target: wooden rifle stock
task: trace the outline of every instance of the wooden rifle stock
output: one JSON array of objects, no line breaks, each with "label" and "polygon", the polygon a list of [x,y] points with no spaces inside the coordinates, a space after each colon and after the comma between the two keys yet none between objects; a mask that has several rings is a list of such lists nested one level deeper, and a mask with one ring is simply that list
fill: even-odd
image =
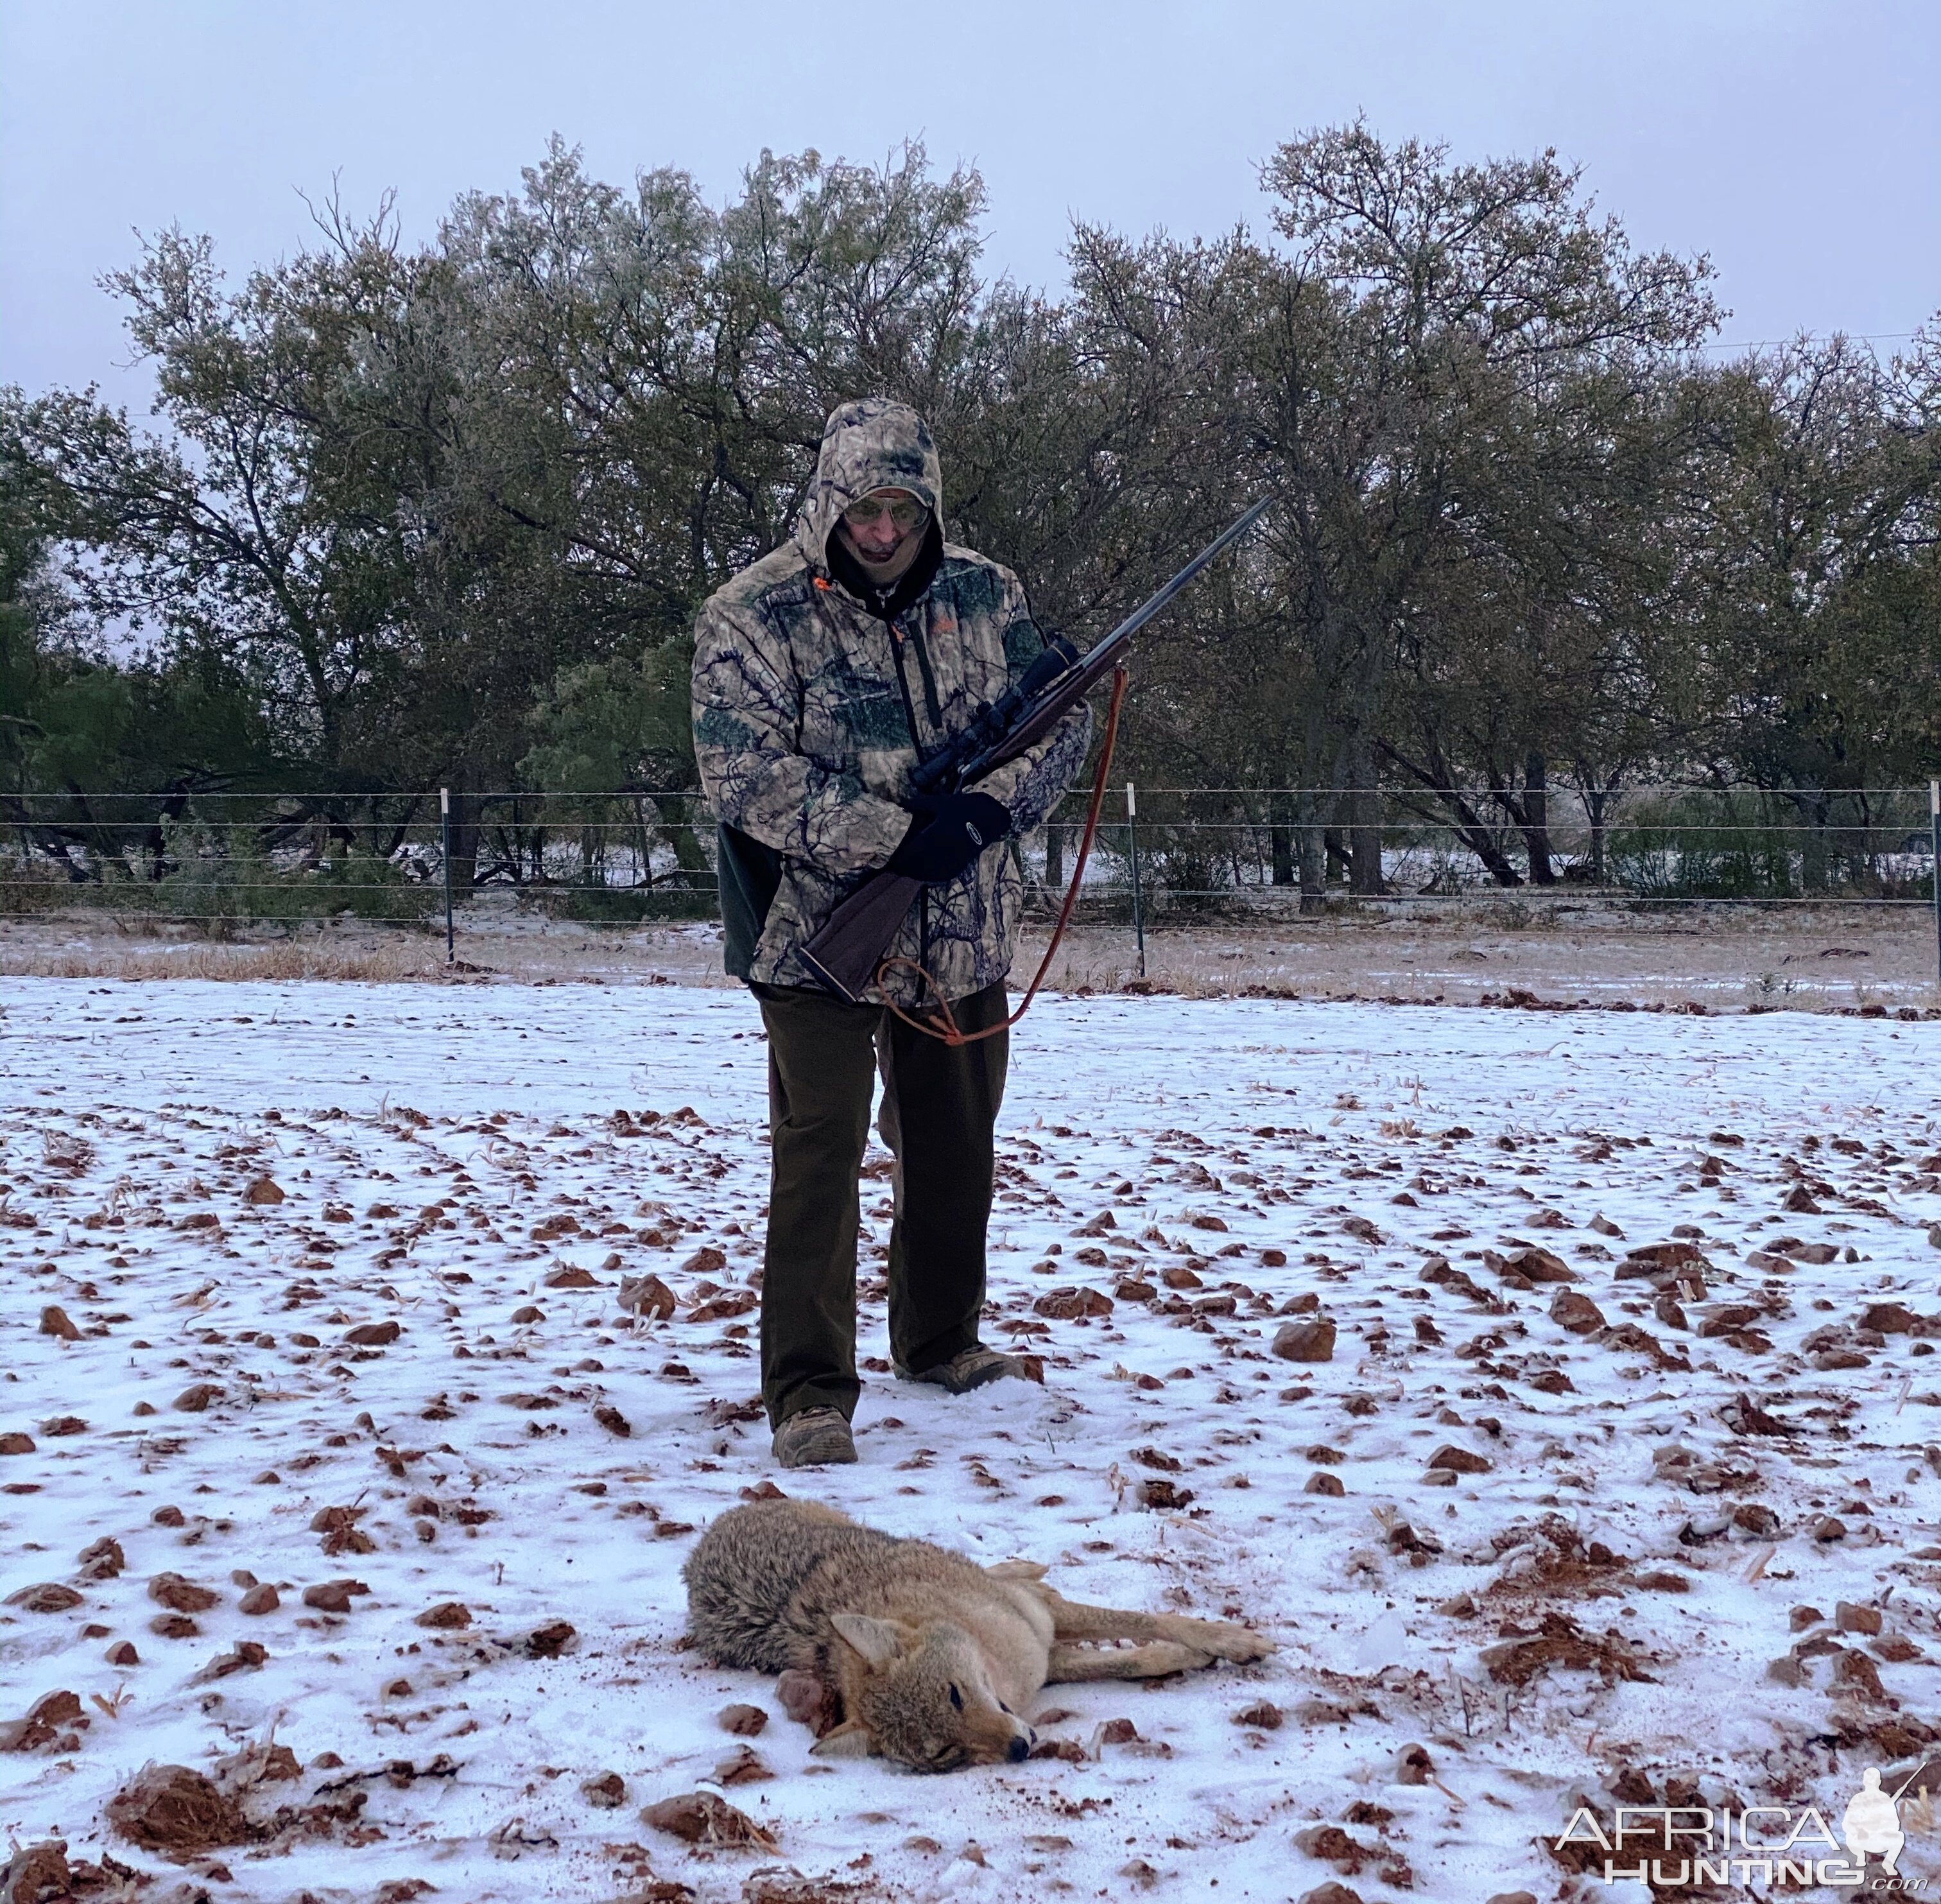
[{"label": "wooden rifle stock", "polygon": [[[1111,667],[1136,632],[1267,511],[1270,499],[1258,501],[1143,604],[1052,683],[1021,713],[1015,726],[994,745],[963,763],[946,790],[958,791],[1023,753],[1048,733]],[[818,931],[796,949],[799,961],[826,990],[848,1004],[860,1003],[922,885],[919,881],[885,870],[873,873],[838,906]]]},{"label": "wooden rifle stock", "polygon": [[836,907],[824,924],[797,949],[797,957],[821,985],[844,1002],[856,1004],[874,979],[879,964],[922,886],[922,881],[885,870],[873,874]]}]

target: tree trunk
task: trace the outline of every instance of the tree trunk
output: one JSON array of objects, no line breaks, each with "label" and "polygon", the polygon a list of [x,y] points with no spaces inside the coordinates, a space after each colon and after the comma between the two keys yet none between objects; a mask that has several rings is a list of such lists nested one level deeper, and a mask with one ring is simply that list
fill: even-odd
[{"label": "tree trunk", "polygon": [[1525,882],[1497,842],[1493,828],[1458,794],[1445,791],[1441,797],[1458,818],[1457,837],[1474,852],[1498,885],[1507,888],[1519,887]]},{"label": "tree trunk", "polygon": [[1817,790],[1790,790],[1788,796],[1807,822],[1801,857],[1802,888],[1807,894],[1824,892],[1827,889],[1829,857],[1827,828],[1829,802],[1826,794]]},{"label": "tree trunk", "polygon": [[508,863],[514,887],[522,888],[528,883],[526,870],[527,855],[527,833],[521,801],[515,796],[511,802],[509,845],[507,849]]},{"label": "tree trunk", "polygon": [[1429,736],[1426,764],[1413,760],[1388,741],[1381,742],[1382,750],[1392,763],[1423,785],[1456,819],[1453,830],[1457,839],[1475,854],[1499,886],[1508,888],[1521,886],[1524,881],[1497,843],[1493,828],[1485,823],[1456,785],[1454,775],[1432,736]]},{"label": "tree trunk", "polygon": [[1591,884],[1600,886],[1608,884],[1606,858],[1608,795],[1602,791],[1587,793],[1582,797],[1589,824],[1589,851],[1588,873]]},{"label": "tree trunk", "polygon": [[1295,829],[1277,820],[1270,827],[1270,842],[1271,883],[1276,887],[1294,885],[1297,879]]},{"label": "tree trunk", "polygon": [[167,876],[166,822],[179,820],[187,805],[187,795],[177,793],[164,803],[160,815],[150,835],[148,849],[151,862],[151,879],[159,882]]},{"label": "tree trunk", "polygon": [[1062,891],[1065,883],[1064,852],[1065,841],[1063,826],[1056,822],[1047,821],[1044,828],[1045,859],[1044,882],[1048,892],[1055,895]]},{"label": "tree trunk", "polygon": [[1303,785],[1298,796],[1300,914],[1307,917],[1325,913],[1327,864],[1326,829],[1332,819],[1334,798],[1330,790],[1337,784],[1336,764],[1339,749],[1319,695],[1310,697],[1305,711],[1300,770]]},{"label": "tree trunk", "polygon": [[1506,781],[1493,765],[1489,770],[1492,798],[1524,838],[1530,883],[1546,887],[1556,883],[1548,827],[1546,765],[1543,755],[1533,750],[1526,758],[1525,786],[1521,796],[1516,789],[1513,772]]},{"label": "tree trunk", "polygon": [[1319,915],[1325,912],[1326,859],[1324,827],[1321,822],[1325,805],[1322,796],[1310,790],[1304,790],[1299,797],[1302,823],[1298,827],[1299,913],[1304,916]]},{"label": "tree trunk", "polygon": [[660,836],[658,809],[650,799],[637,796],[634,802],[635,811],[635,851],[640,863],[639,885],[651,891],[657,883],[653,858]]},{"label": "tree trunk", "polygon": [[696,873],[709,874],[711,867],[693,826],[685,817],[689,802],[671,798],[664,804],[657,802],[664,817],[671,805],[683,817],[664,824],[663,834],[674,850],[678,876],[674,883],[683,888],[699,887],[705,882],[694,877]]},{"label": "tree trunk", "polygon": [[1548,821],[1547,762],[1543,753],[1532,748],[1526,757],[1524,833],[1532,883],[1546,887],[1557,884]]},{"label": "tree trunk", "polygon": [[1382,869],[1382,830],[1371,745],[1363,733],[1358,731],[1347,748],[1347,836],[1349,850],[1348,876],[1351,892],[1359,896],[1379,896],[1386,891]]},{"label": "tree trunk", "polygon": [[478,797],[453,790],[450,797],[451,884],[454,894],[469,893],[475,882],[481,828],[482,803]]},{"label": "tree trunk", "polygon": [[390,830],[388,845],[379,846],[380,854],[387,863],[405,843],[422,804],[420,796],[412,796],[405,806],[402,814]]}]

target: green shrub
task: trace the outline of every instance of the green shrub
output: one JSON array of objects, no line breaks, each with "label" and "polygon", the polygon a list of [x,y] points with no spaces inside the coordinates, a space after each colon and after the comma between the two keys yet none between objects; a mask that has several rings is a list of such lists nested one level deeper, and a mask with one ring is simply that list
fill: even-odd
[{"label": "green shrub", "polygon": [[521,893],[521,903],[548,918],[598,924],[627,925],[653,921],[711,920],[720,915],[717,897],[711,882],[705,886],[665,884],[652,887],[614,887],[585,884],[531,888]]}]

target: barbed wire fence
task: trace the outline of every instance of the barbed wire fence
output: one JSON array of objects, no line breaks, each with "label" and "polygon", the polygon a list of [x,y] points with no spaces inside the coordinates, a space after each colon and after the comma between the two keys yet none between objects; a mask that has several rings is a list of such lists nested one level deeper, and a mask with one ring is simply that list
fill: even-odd
[{"label": "barbed wire fence", "polygon": [[[1664,784],[1585,795],[1563,788],[1319,789],[1119,787],[1109,796],[1077,909],[1081,922],[1145,938],[1148,927],[1275,922],[1343,906],[1436,907],[1569,894],[1639,908],[1817,906],[1933,911],[1941,958],[1941,781],[1929,786],[1806,793]],[[496,897],[545,917],[608,927],[718,918],[713,824],[696,792],[684,790],[469,791],[224,788],[150,792],[60,790],[0,794],[0,915],[101,914],[121,922],[173,921],[216,937],[356,921],[444,933],[450,955],[466,909]],[[1075,850],[1082,801],[1073,794],[1042,827],[1012,843],[1026,888],[1028,917],[1055,910]]]}]

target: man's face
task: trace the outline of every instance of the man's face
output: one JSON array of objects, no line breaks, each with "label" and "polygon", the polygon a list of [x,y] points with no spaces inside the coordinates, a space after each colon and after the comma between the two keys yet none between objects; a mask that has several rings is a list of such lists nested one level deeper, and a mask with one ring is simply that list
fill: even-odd
[{"label": "man's face", "polygon": [[842,515],[842,527],[856,552],[874,564],[888,561],[907,535],[919,532],[928,512],[920,500],[911,492],[897,487],[876,490],[850,506]]}]

